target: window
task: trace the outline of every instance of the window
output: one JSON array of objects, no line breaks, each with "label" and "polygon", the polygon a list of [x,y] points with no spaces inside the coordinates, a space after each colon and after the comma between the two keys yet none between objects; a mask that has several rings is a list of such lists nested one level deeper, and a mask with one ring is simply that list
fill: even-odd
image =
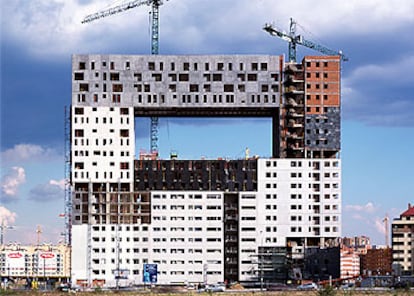
[{"label": "window", "polygon": [[217,73],[213,74],[213,81],[222,81],[222,74],[218,74]]},{"label": "window", "polygon": [[111,72],[110,75],[110,80],[117,81],[119,81],[119,73],[115,72]]},{"label": "window", "polygon": [[123,85],[121,84],[113,84],[112,87],[112,91],[115,92],[123,92]]},{"label": "window", "polygon": [[247,80],[250,81],[257,81],[257,74],[249,73],[247,76]]},{"label": "window", "polygon": [[181,73],[180,75],[179,73],[179,81],[189,81],[189,74],[185,73]]},{"label": "window", "polygon": [[198,92],[199,90],[199,86],[196,84],[190,84],[190,92]]},{"label": "window", "polygon": [[84,80],[84,73],[82,72],[78,73],[74,73],[74,80]]},{"label": "window", "polygon": [[230,84],[224,84],[224,92],[234,92],[234,85]]},{"label": "window", "polygon": [[75,131],[75,137],[83,137],[84,135],[84,131],[79,129],[78,129],[76,130]]},{"label": "window", "polygon": [[89,91],[89,84],[85,83],[81,83],[79,86],[79,91],[87,91],[85,92]]}]

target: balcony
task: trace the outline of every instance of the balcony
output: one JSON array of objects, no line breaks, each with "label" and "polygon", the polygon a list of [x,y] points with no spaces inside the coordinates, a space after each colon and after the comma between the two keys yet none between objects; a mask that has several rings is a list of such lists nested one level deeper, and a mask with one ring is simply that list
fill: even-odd
[{"label": "balcony", "polygon": [[290,119],[288,123],[288,127],[293,128],[303,128],[303,123],[302,123],[299,121],[293,120],[295,119]]},{"label": "balcony", "polygon": [[288,97],[286,104],[287,106],[296,107],[301,107],[305,106],[303,104],[303,100],[300,98],[296,98],[290,97],[289,99]]},{"label": "balcony", "polygon": [[304,93],[304,89],[302,85],[298,86],[300,87],[290,86],[285,88],[285,93],[302,94]]},{"label": "balcony", "polygon": [[238,220],[238,216],[236,215],[226,215],[225,217],[225,221],[236,221]]}]

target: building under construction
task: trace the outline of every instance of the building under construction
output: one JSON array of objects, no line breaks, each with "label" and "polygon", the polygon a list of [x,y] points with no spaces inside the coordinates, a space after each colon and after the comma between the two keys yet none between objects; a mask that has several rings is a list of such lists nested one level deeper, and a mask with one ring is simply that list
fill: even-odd
[{"label": "building under construction", "polygon": [[[340,146],[340,56],[306,56],[301,63],[285,62],[283,56],[251,55],[190,56],[74,55],[72,62],[72,95],[70,139],[70,239],[72,243],[72,280],[74,285],[139,285],[144,283],[177,284],[230,282],[261,283],[287,279],[290,275],[287,262],[300,262],[306,247],[330,246],[341,234],[341,163],[339,158]],[[147,157],[136,157],[135,140],[135,117],[266,117],[272,119],[272,149],[270,158],[216,159],[158,159],[156,152]],[[147,266],[156,267],[156,277],[146,278]]]}]

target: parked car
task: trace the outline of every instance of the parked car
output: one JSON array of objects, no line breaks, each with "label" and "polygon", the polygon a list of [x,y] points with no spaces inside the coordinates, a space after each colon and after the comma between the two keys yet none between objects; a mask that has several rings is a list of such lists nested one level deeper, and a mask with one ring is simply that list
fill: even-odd
[{"label": "parked car", "polygon": [[318,285],[316,283],[310,282],[312,283],[306,283],[298,286],[297,289],[300,290],[316,290],[318,289]]}]

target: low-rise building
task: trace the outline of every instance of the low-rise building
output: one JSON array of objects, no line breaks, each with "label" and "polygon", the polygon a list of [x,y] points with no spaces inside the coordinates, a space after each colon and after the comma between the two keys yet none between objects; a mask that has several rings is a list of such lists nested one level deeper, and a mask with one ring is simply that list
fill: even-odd
[{"label": "low-rise building", "polygon": [[392,249],[388,247],[386,248],[377,248],[368,250],[366,254],[361,255],[361,271],[362,275],[366,276],[379,275],[392,275]]},{"label": "low-rise building", "polygon": [[360,274],[360,253],[352,248],[349,248],[345,246],[342,246],[340,253],[340,278],[343,279],[352,279],[358,277]]},{"label": "low-rise building", "polygon": [[67,282],[70,277],[70,247],[64,244],[54,245],[48,244],[36,245],[7,244],[9,245],[1,245],[0,254],[0,274],[2,279],[12,280],[15,282],[21,280],[32,281],[32,280],[48,282],[52,283],[57,282]]}]

